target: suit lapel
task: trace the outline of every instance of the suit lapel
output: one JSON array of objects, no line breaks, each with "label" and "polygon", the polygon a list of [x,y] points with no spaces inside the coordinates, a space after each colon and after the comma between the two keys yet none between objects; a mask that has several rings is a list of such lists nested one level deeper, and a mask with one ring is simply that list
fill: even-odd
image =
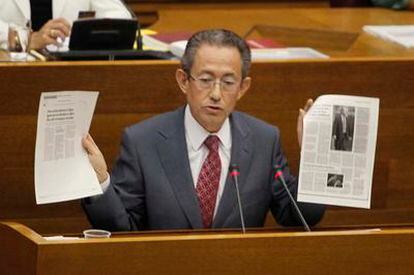
[{"label": "suit lapel", "polygon": [[16,4],[26,19],[30,19],[31,18],[30,13],[30,1],[28,0],[14,0]]},{"label": "suit lapel", "polygon": [[[233,113],[230,117],[232,136],[232,144],[230,165],[235,164],[239,165],[240,175],[238,181],[240,190],[242,190],[250,167],[250,161],[252,154],[253,143],[249,131],[248,127],[237,113]],[[237,205],[237,197],[233,180],[228,174],[221,200],[219,204],[217,212],[213,222],[213,227],[221,227],[225,225],[226,221],[230,216],[232,212]]]},{"label": "suit lapel", "polygon": [[184,119],[184,108],[181,108],[173,113],[174,117],[175,124],[170,124],[168,128],[160,130],[160,134],[164,136],[165,140],[158,144],[158,153],[168,179],[175,193],[176,198],[193,228],[203,228],[199,204],[197,199],[188,158],[187,147],[185,138]]}]

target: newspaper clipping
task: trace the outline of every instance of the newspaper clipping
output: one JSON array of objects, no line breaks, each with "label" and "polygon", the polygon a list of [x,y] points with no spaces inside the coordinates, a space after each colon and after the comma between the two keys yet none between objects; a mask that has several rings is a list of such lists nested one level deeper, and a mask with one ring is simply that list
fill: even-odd
[{"label": "newspaper clipping", "polygon": [[35,157],[35,186],[36,200],[37,204],[43,204],[71,200],[103,193],[95,173],[81,144],[81,138],[88,133],[97,99],[99,92],[69,91],[63,91],[61,92],[50,92],[41,94],[38,117]]},{"label": "newspaper clipping", "polygon": [[316,100],[304,119],[304,129],[302,143],[299,177],[298,201],[343,206],[366,208],[370,208],[371,192],[377,134],[379,107],[379,99],[366,97],[338,95],[323,95]]}]

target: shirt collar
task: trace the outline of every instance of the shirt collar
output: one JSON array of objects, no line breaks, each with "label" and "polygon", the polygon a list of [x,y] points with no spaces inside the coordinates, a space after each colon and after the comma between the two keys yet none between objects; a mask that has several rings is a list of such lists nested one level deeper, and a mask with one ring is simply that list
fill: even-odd
[{"label": "shirt collar", "polygon": [[[193,116],[188,105],[186,105],[184,122],[186,135],[191,146],[194,151],[198,151],[201,147],[208,136],[212,134],[202,127],[196,120]],[[229,150],[231,147],[231,135],[229,118],[227,117],[219,131],[213,134],[219,137],[221,145],[225,147],[224,148]]]}]

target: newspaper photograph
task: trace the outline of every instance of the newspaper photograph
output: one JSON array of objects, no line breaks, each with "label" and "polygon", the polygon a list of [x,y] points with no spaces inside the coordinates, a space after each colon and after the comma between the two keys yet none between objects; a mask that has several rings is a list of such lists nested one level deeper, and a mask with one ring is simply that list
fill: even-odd
[{"label": "newspaper photograph", "polygon": [[313,105],[304,118],[300,165],[299,174],[298,201],[332,205],[365,208],[370,208],[371,202],[372,179],[374,166],[379,110],[379,98],[339,95],[323,95],[316,99]]}]

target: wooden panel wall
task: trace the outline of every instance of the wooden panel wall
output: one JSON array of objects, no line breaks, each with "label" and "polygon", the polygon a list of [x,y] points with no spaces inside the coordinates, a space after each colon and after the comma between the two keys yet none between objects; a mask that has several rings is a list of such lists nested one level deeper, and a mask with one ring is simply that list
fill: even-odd
[{"label": "wooden panel wall", "polygon": [[[106,157],[108,164],[112,164],[118,152],[120,136],[124,127],[156,114],[174,109],[185,102],[176,85],[174,75],[177,63],[165,61],[144,62],[126,61],[113,63],[95,62],[33,64],[0,64],[0,220],[17,219],[42,232],[78,231],[88,226],[78,201],[39,206],[35,204],[33,167],[38,103],[40,92],[62,90],[96,90],[101,92],[92,124],[91,132]],[[299,153],[295,130],[297,112],[307,98],[314,98],[325,93],[338,93],[379,97],[381,101],[378,140],[372,201],[372,211],[342,208],[328,212],[326,224],[410,222],[414,221],[414,185],[410,183],[414,176],[414,127],[413,123],[414,109],[414,96],[412,92],[414,85],[414,59],[370,60],[355,59],[348,60],[279,62],[255,63],[252,68],[253,85],[251,89],[238,105],[239,109],[245,111],[280,127],[282,132],[282,142],[293,171],[297,171]],[[382,214],[372,218],[379,210]]]}]

